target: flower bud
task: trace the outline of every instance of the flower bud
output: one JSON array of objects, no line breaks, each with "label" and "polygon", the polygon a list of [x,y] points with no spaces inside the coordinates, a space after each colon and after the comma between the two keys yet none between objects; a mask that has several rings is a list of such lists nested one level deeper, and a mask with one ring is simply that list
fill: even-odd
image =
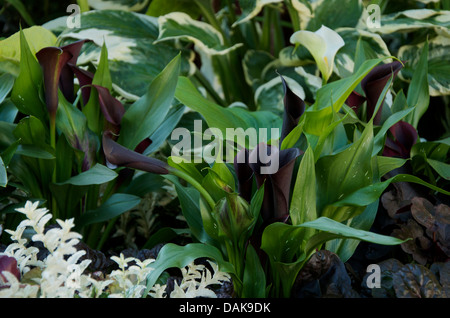
[{"label": "flower bud", "polygon": [[236,242],[249,230],[254,222],[254,218],[251,214],[250,210],[250,206],[247,201],[236,193],[228,193],[225,197],[218,201],[215,208],[215,217],[221,232],[230,239]]}]

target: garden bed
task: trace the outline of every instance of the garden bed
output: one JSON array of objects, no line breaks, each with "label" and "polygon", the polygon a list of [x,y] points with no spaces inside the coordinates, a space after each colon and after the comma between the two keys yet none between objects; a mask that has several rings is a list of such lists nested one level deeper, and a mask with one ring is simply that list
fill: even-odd
[{"label": "garden bed", "polygon": [[450,296],[450,118],[449,95],[450,1],[369,4],[364,1],[207,1],[82,1],[34,10],[31,1],[7,1],[1,15],[5,36],[0,42],[0,296],[39,298],[138,298],[446,298]]}]

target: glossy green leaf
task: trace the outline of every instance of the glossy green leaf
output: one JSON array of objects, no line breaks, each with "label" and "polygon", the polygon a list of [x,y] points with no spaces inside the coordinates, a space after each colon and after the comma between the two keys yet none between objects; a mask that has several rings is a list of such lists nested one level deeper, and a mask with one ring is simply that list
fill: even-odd
[{"label": "glossy green leaf", "polygon": [[416,183],[427,187],[432,190],[448,195],[450,195],[450,192],[445,190],[426,182],[419,178],[415,176],[407,174],[399,174],[395,176],[382,182],[375,183],[359,189],[349,195],[338,201],[332,204],[335,206],[346,206],[350,205],[355,206],[366,206],[376,201],[380,197],[383,192],[391,183],[396,182],[407,182]]},{"label": "glossy green leaf", "polygon": [[7,183],[8,183],[7,172],[6,167],[3,161],[1,155],[0,158],[0,187],[6,187]]},{"label": "glossy green leaf", "polygon": [[128,148],[133,149],[143,140],[156,131],[168,113],[171,104],[173,100],[180,70],[180,55],[177,55],[151,83],[146,94],[133,104],[125,113],[122,119],[121,128],[121,133],[118,142]]},{"label": "glossy green leaf", "polygon": [[290,206],[290,217],[293,225],[297,225],[317,218],[316,203],[316,177],[315,166],[314,153],[311,147],[308,147],[302,158],[298,170]]},{"label": "glossy green leaf", "polygon": [[66,100],[59,90],[59,104],[56,115],[56,126],[64,135],[70,145],[76,150],[80,150],[79,157],[80,167],[85,170],[87,170],[95,164],[96,160],[96,155],[99,145],[98,137],[89,129],[87,119],[85,114]]},{"label": "glossy green leaf", "polygon": [[341,152],[334,155],[324,156],[317,161],[316,168],[317,181],[318,187],[317,191],[318,197],[318,213],[322,216],[326,216],[335,220],[342,221],[353,217],[362,212],[361,208],[349,207],[336,208],[331,205],[357,190],[371,184],[372,182],[372,163],[373,132],[371,120],[367,125],[361,137],[347,148]]},{"label": "glossy green leaf", "polygon": [[[92,62],[96,67],[99,63],[102,45],[105,43],[108,50],[108,63],[115,92],[130,100],[134,101],[146,93],[149,85],[171,60],[181,52],[182,54],[181,68],[183,76],[192,74],[194,69],[192,52],[184,48],[176,48],[172,42],[154,43],[159,33],[157,19],[143,14],[118,10],[92,10],[81,14],[81,27],[71,29],[65,28],[59,37],[61,44],[71,43],[75,40],[89,39],[93,41],[84,45],[77,62],[78,65],[88,65]],[[48,28],[52,29],[51,21]]]},{"label": "glossy green leaf", "polygon": [[450,164],[443,162],[431,159],[427,159],[427,161],[436,171],[441,176],[445,179],[448,180],[450,180]]},{"label": "glossy green leaf", "polygon": [[305,114],[307,118],[304,129],[307,132],[319,136],[333,120],[333,112],[338,112],[352,92],[366,75],[378,64],[387,58],[387,57],[375,59],[366,60],[354,74],[348,77],[329,83],[318,90],[315,103],[310,107],[306,109]]},{"label": "glossy green leaf", "polygon": [[145,8],[148,4],[150,0],[93,0],[89,0],[88,2],[91,7],[97,10],[113,10],[134,11],[140,11]]},{"label": "glossy green leaf", "polygon": [[[22,65],[25,60],[21,60],[21,38],[20,31],[7,38],[0,41],[0,70],[6,73],[9,73],[16,77],[19,75],[20,69],[20,65]],[[42,48],[55,45],[57,39],[53,33],[40,26],[33,26],[22,30],[28,46],[28,48],[32,56],[33,56]]]},{"label": "glossy green leaf", "polygon": [[266,298],[265,288],[266,290],[266,276],[260,262],[259,257],[255,250],[251,244],[249,244],[246,250],[246,255],[244,272],[243,279],[243,288],[241,298]]},{"label": "glossy green leaf", "polygon": [[151,263],[148,267],[152,268],[147,278],[147,291],[142,294],[146,295],[148,291],[154,285],[161,274],[166,270],[170,268],[183,268],[198,258],[202,258],[204,257],[209,258],[216,262],[220,270],[234,275],[234,269],[233,265],[223,259],[222,253],[216,248],[210,245],[198,243],[192,243],[184,246],[180,246],[170,243],[168,243],[161,249],[155,262]]},{"label": "glossy green leaf", "polygon": [[[430,96],[441,96],[450,94],[450,58],[447,53],[450,48],[450,39],[447,37],[439,35],[429,40],[428,63],[428,78],[429,92]],[[403,61],[407,61],[404,68],[399,75],[403,79],[406,81],[410,81],[415,71],[419,67],[420,53],[426,43],[420,43],[418,44],[404,45],[399,49],[398,56]]]},{"label": "glossy green leaf", "polygon": [[85,226],[91,224],[98,223],[110,220],[132,209],[137,206],[141,202],[141,198],[133,195],[121,193],[114,193],[111,197],[106,200],[101,206],[94,210],[86,211],[77,221],[78,226]]},{"label": "glossy green leaf", "polygon": [[407,117],[407,121],[416,128],[417,128],[420,119],[425,112],[428,108],[429,102],[429,88],[427,76],[428,72],[428,40],[423,47],[420,57],[419,61],[416,67],[408,89],[407,96],[407,103],[409,107],[414,107],[415,109],[413,113]]},{"label": "glossy green leaf", "polygon": [[40,95],[43,83],[43,77],[41,67],[37,61],[28,44],[23,31],[20,32],[20,71],[12,89],[11,95],[11,99],[19,110],[21,112],[28,115],[32,115],[38,118],[43,122],[46,122],[48,117],[47,110],[45,104],[42,100]]},{"label": "glossy green leaf", "polygon": [[222,55],[227,53],[243,44],[236,44],[231,47],[224,46],[224,40],[222,34],[209,24],[205,22],[194,20],[188,15],[182,12],[172,12],[158,18],[159,28],[159,34],[157,42],[176,39],[192,41],[198,49],[209,55]]},{"label": "glossy green leaf", "polygon": [[103,165],[97,163],[97,164],[88,170],[79,174],[74,176],[67,180],[57,184],[70,184],[80,186],[91,185],[95,184],[99,185],[110,181],[114,179],[118,176],[117,173]]}]

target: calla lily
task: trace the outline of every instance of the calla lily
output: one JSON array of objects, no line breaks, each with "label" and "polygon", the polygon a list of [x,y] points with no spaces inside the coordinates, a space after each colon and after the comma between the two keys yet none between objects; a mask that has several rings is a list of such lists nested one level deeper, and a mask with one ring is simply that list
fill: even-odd
[{"label": "calla lily", "polygon": [[[361,87],[366,95],[367,103],[367,119],[370,120],[375,110],[377,102],[384,88],[392,75],[395,77],[400,70],[404,66],[400,61],[396,61],[386,64],[378,65],[371,70],[364,78],[361,82]],[[374,124],[379,124],[381,119],[381,106],[374,118]]]},{"label": "calla lily", "polygon": [[[369,120],[373,115],[379,98],[384,88],[392,75],[395,77],[404,65],[400,61],[395,61],[387,64],[378,65],[371,70],[364,78],[361,82],[361,87],[365,95],[363,96],[354,91],[350,94],[345,103],[358,112],[360,106],[367,100],[367,120]],[[381,106],[374,118],[374,124],[380,124],[382,111]]]},{"label": "calla lily", "polygon": [[280,140],[280,145],[283,140],[298,124],[301,117],[305,110],[305,102],[299,97],[294,93],[291,90],[282,76],[280,76],[282,80],[285,95],[284,98],[284,107],[283,122]]},{"label": "calla lily", "polygon": [[[265,189],[263,202],[260,213],[265,222],[270,223],[277,221],[284,222],[289,218],[289,208],[290,188],[293,171],[296,158],[301,154],[300,150],[296,148],[291,148],[279,151],[277,147],[268,145],[261,143],[249,153],[249,165],[253,171],[258,189],[264,184]],[[273,164],[273,160],[278,160],[278,169],[275,173],[267,174],[263,173],[262,168],[267,166]],[[267,163],[260,159],[262,154],[266,153],[272,160]]]},{"label": "calla lily", "polygon": [[320,29],[315,32],[307,31],[303,30],[295,32],[290,38],[290,42],[296,46],[301,45],[305,46],[306,48],[311,54],[316,62],[319,69],[322,75],[322,78],[324,82],[328,81],[333,71],[335,55],[339,49],[345,45],[345,43],[340,35],[332,29],[322,25]]},{"label": "calla lily", "polygon": [[393,137],[388,136],[386,139],[385,146],[383,152],[383,156],[390,157],[397,157],[406,159],[410,157],[410,152],[413,146],[416,142],[418,138],[418,134],[416,130],[413,126],[408,123],[404,121],[400,121],[392,126],[389,130]]},{"label": "calla lily", "polygon": [[168,174],[170,169],[167,163],[164,162],[157,159],[148,157],[139,153],[126,148],[113,140],[113,135],[111,131],[107,131],[103,133],[102,143],[103,147],[104,155],[109,164],[142,170],[148,172],[159,174]]}]

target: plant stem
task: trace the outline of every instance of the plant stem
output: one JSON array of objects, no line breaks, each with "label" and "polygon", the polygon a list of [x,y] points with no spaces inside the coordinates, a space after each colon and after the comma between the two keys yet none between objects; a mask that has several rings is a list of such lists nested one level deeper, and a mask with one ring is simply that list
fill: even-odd
[{"label": "plant stem", "polygon": [[[52,148],[56,150],[56,119],[54,115],[50,115],[50,144]],[[51,206],[52,214],[56,220],[59,216],[59,212],[57,206],[56,200],[53,194],[51,194],[52,199]],[[52,183],[56,183],[57,179],[56,172],[56,160],[55,162],[55,166],[52,173]]]},{"label": "plant stem", "polygon": [[215,205],[215,202],[206,190],[206,189],[202,187],[200,183],[186,173],[180,170],[173,168],[169,168],[170,173],[184,180],[189,183],[200,192],[200,193],[208,203],[211,209],[214,209]]},{"label": "plant stem", "polygon": [[226,107],[227,105],[225,101],[220,97],[214,89],[209,82],[201,72],[201,71],[197,69],[194,75],[194,76],[206,90],[211,96],[216,103],[222,106]]},{"label": "plant stem", "polygon": [[89,11],[90,10],[88,2],[88,0],[77,0],[77,2],[80,7],[82,13],[85,12]]}]

